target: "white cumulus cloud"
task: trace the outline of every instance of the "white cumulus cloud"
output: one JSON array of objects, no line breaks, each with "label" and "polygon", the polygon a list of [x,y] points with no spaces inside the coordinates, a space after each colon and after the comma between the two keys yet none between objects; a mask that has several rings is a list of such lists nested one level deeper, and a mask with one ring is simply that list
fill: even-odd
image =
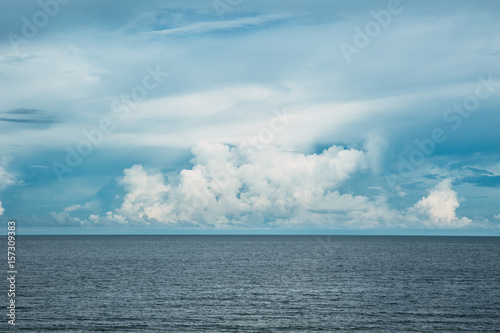
[{"label": "white cumulus cloud", "polygon": [[109,211],[108,211],[104,217],[98,215],[94,215],[94,214],[89,216],[89,222],[95,223],[106,224],[119,224],[124,225],[128,224],[128,222],[126,218],[118,214],[115,214]]},{"label": "white cumulus cloud", "polygon": [[85,224],[86,221],[80,219],[76,217],[72,217],[70,214],[66,213],[50,212],[49,215],[50,219],[57,224],[64,225],[81,225]]},{"label": "white cumulus cloud", "polygon": [[437,184],[430,192],[428,196],[424,197],[408,210],[415,217],[419,219],[422,224],[428,227],[447,228],[451,228],[464,227],[470,224],[472,221],[465,217],[459,219],[456,215],[456,209],[460,206],[457,194],[452,188],[451,179],[446,179]]},{"label": "white cumulus cloud", "polygon": [[[124,170],[124,176],[120,181],[127,191],[124,201],[119,210],[120,214],[124,215],[134,220],[139,220],[145,222],[149,219],[153,219],[166,222],[166,219],[171,210],[171,206],[166,201],[166,193],[170,190],[170,186],[165,184],[163,175],[159,173],[152,175],[148,174],[141,165],[135,165],[130,168]],[[111,217],[114,215],[107,215]]]},{"label": "white cumulus cloud", "polygon": [[132,220],[146,222],[153,220],[166,223],[188,222],[200,225],[223,227],[230,225],[258,225],[263,223],[281,221],[291,221],[298,216],[321,216],[324,212],[332,210],[345,212],[355,206],[359,210],[370,210],[372,203],[365,197],[339,194],[336,188],[358,170],[366,168],[366,162],[362,151],[333,146],[319,154],[306,155],[294,152],[284,152],[270,146],[261,151],[229,146],[221,144],[201,143],[192,149],[194,166],[190,169],[185,169],[167,181],[161,173],[148,173],[142,165],[135,165],[124,171],[124,175],[120,182],[127,191],[123,204],[115,213]]},{"label": "white cumulus cloud", "polygon": [[[14,185],[17,183],[17,179],[15,174],[11,172],[8,172],[2,164],[4,165],[8,164],[11,160],[13,158],[9,157],[5,157],[0,158],[0,191],[5,189],[10,186]],[[1,199],[0,201],[0,216],[2,216],[5,210],[2,204]]]},{"label": "white cumulus cloud", "polygon": [[4,167],[0,165],[0,190],[2,190],[8,187],[9,186],[15,185],[17,181],[16,178],[15,174],[14,174],[10,172],[6,171]]},{"label": "white cumulus cloud", "polygon": [[88,202],[83,205],[78,204],[74,204],[65,208],[63,212],[68,213],[81,210],[94,210],[98,209],[99,205],[100,204],[96,201],[90,201],[92,202]]}]

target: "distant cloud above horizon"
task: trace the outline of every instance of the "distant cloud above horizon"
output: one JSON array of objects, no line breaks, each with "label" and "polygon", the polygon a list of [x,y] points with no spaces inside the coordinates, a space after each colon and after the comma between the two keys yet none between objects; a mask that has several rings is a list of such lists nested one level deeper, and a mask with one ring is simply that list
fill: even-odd
[{"label": "distant cloud above horizon", "polygon": [[500,130],[500,72],[497,67],[500,55],[499,2],[446,1],[434,3],[408,1],[264,1],[220,2],[147,0],[138,5],[136,1],[70,1],[49,7],[35,1],[7,2],[1,15],[0,76],[3,88],[0,92],[0,203],[1,219],[17,218],[27,232],[115,230],[126,232],[137,228],[174,230],[258,230],[310,232],[317,230],[354,230],[372,232],[460,231],[464,234],[500,235]]},{"label": "distant cloud above horizon", "polygon": [[105,216],[90,215],[90,221],[94,223],[102,221],[124,223],[128,221],[141,224],[158,222],[173,225],[177,224],[220,229],[249,228],[323,228],[344,229],[349,228],[372,229],[379,227],[414,228],[460,228],[468,226],[472,221],[467,218],[457,218],[456,213],[459,203],[456,192],[452,190],[451,179],[446,179],[437,184],[427,196],[405,211],[392,211],[383,196],[373,198],[338,193],[341,184],[356,174],[367,170],[366,155],[361,151],[333,146],[318,154],[305,155],[297,153],[281,152],[273,148],[260,151],[254,151],[240,147],[231,148],[225,145],[202,143],[193,149],[195,165],[190,170],[185,169],[167,179],[160,173],[148,173],[141,164],[124,170],[124,175],[118,182],[125,187],[126,193],[119,209],[107,212]]}]

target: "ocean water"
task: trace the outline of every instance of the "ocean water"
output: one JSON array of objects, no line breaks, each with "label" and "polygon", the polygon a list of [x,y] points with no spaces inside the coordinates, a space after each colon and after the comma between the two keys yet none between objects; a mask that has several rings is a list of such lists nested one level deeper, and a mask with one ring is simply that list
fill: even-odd
[{"label": "ocean water", "polygon": [[[474,237],[297,236],[20,236],[17,242],[17,303],[16,331],[39,332],[264,332],[499,332],[500,328],[500,238]],[[10,332],[5,315],[3,329]]]}]

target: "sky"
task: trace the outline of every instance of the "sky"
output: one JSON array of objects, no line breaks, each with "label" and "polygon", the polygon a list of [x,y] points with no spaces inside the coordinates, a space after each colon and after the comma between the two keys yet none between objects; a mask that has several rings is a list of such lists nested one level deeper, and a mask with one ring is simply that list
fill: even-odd
[{"label": "sky", "polygon": [[19,234],[383,234],[406,235],[500,235],[500,69],[500,1],[295,1],[227,0],[203,1],[57,0],[21,1],[7,0],[0,5],[0,217],[3,223],[15,218]]}]

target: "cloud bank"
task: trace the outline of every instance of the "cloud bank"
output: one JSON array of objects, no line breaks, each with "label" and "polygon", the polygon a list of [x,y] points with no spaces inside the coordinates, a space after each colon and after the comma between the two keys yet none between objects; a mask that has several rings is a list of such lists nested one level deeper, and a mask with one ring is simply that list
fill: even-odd
[{"label": "cloud bank", "polygon": [[449,179],[439,182],[428,195],[406,210],[400,211],[390,208],[385,195],[371,197],[342,192],[341,187],[355,174],[369,171],[369,159],[364,151],[334,145],[318,154],[306,154],[279,150],[271,145],[261,150],[252,150],[242,146],[232,147],[223,144],[203,142],[193,148],[192,168],[165,175],[160,172],[149,171],[142,165],[138,164],[126,169],[119,181],[126,191],[120,207],[101,216],[93,215],[89,219],[92,223],[147,224],[153,223],[190,225],[205,228],[317,228],[340,229],[405,228],[462,228],[470,225],[471,219],[457,217],[456,210],[459,206],[459,201]]}]

